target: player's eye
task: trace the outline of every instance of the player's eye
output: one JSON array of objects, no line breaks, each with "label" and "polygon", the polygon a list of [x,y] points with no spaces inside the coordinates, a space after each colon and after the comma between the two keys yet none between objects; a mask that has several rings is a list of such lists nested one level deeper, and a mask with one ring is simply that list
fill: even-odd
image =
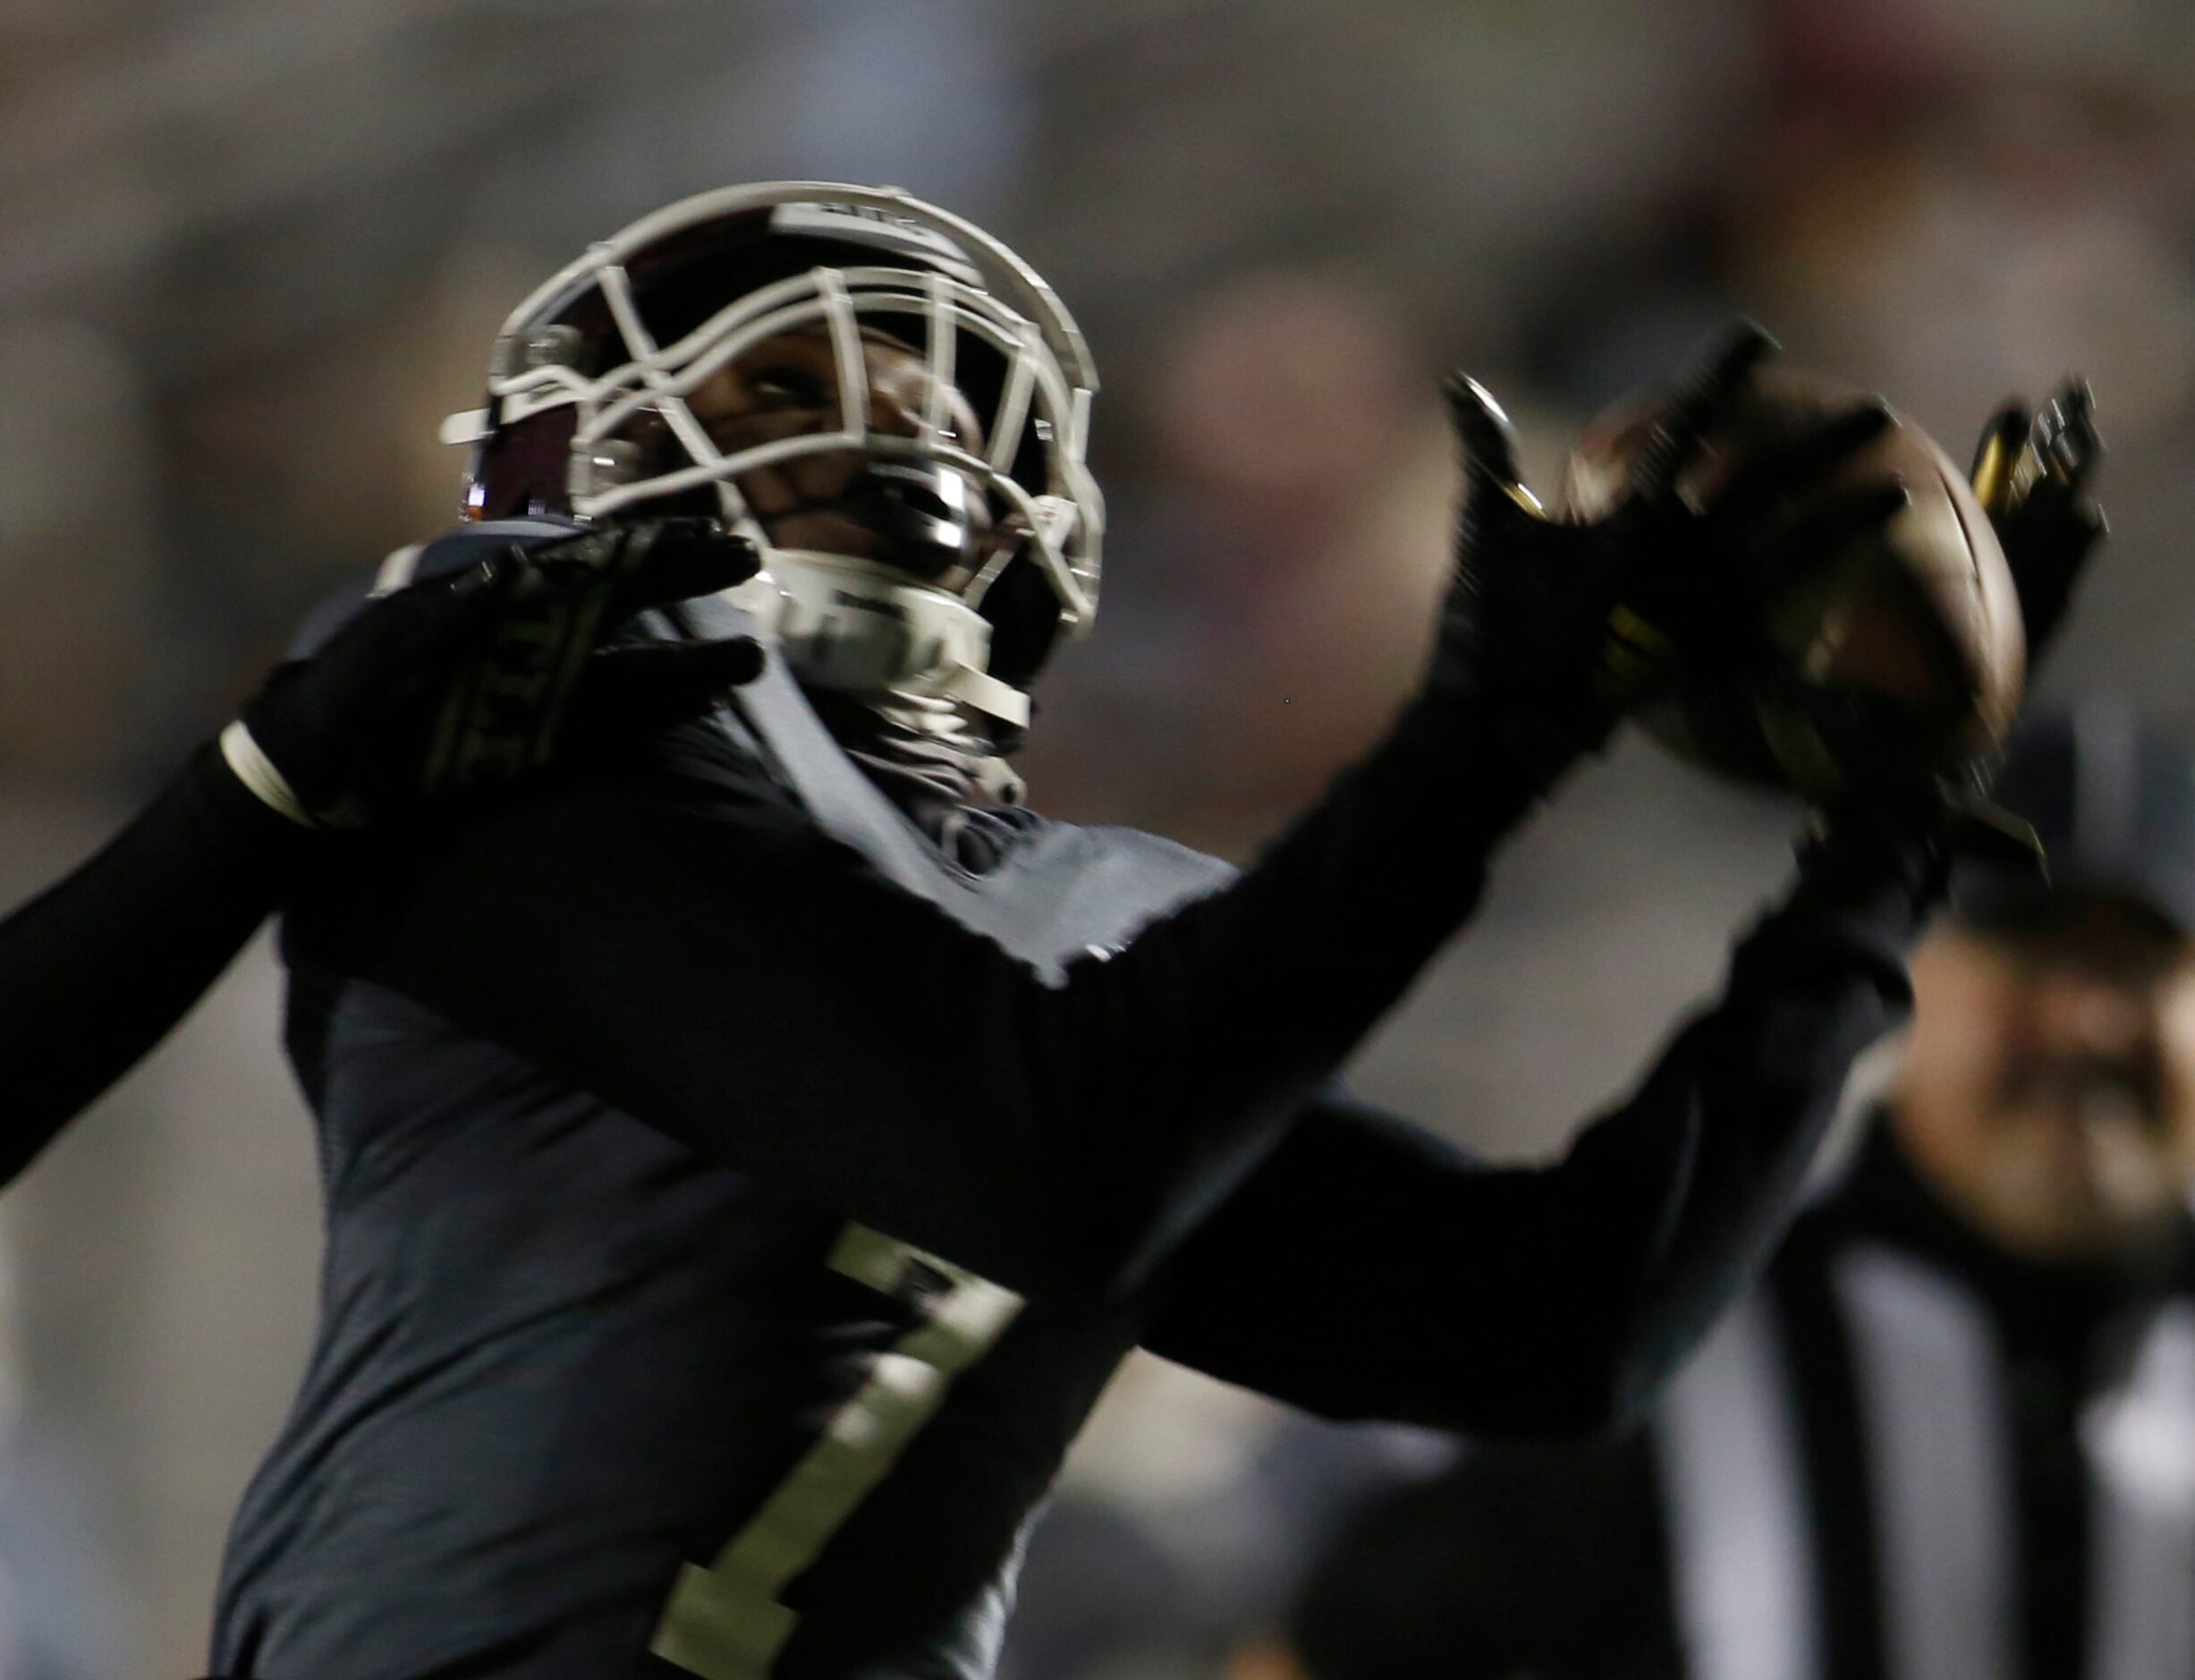
[{"label": "player's eye", "polygon": [[742,382],[747,395],[756,405],[771,408],[813,409],[824,406],[829,393],[822,378],[809,369],[790,366],[774,365],[759,368],[743,375]]}]

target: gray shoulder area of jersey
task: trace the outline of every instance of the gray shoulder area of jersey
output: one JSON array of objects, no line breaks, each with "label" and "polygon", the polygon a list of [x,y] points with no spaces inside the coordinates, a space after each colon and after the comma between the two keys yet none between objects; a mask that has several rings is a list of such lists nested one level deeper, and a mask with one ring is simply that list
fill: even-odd
[{"label": "gray shoulder area of jersey", "polygon": [[[879,872],[1056,980],[1070,961],[1117,952],[1147,923],[1226,885],[1235,875],[1232,865],[1163,837],[1127,827],[1045,822],[1002,868],[979,878],[952,868],[831,739],[782,659],[772,650],[761,676],[733,695],[715,721],[729,741],[792,792],[820,827],[862,854]],[[309,616],[292,642],[291,658],[309,657],[374,594],[462,570],[506,543],[565,536],[581,527],[558,520],[524,519],[474,523],[389,556],[374,576],[338,590]],[[752,634],[756,627],[745,613],[720,599],[642,617],[642,628],[663,636]]]},{"label": "gray shoulder area of jersey", "polygon": [[[755,756],[799,800],[822,830],[859,852],[878,872],[1055,980],[1076,957],[1120,950],[1139,928],[1184,903],[1218,889],[1233,873],[1228,865],[1175,843],[1132,829],[1043,822],[1000,867],[979,877],[951,867],[916,827],[843,752],[817,715],[778,651],[766,641],[766,666],[757,678],[732,692],[717,714],[717,725]],[[757,634],[754,620],[720,596],[682,605],[664,615],[685,633],[709,637]]]}]

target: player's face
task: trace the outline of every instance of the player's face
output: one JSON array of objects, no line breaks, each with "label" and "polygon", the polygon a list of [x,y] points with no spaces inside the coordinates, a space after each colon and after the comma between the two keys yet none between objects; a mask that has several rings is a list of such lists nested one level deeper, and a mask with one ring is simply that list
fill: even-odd
[{"label": "player's face", "polygon": [[2094,1258],[2131,1248],[2162,1229],[2195,1182],[2195,948],[2142,912],[2106,902],[2071,899],[2042,926],[2010,935],[1952,928],[1931,938],[1915,955],[1917,1019],[1895,1105],[1897,1132],[1919,1170],[1975,1228],[2012,1252],[2038,1260]]},{"label": "player's face", "polygon": [[[953,586],[965,579],[940,573],[937,556],[911,551],[893,535],[893,522],[864,487],[889,481],[891,496],[913,496],[926,513],[937,510],[920,486],[872,479],[873,461],[857,450],[804,454],[740,475],[738,488],[774,546],[885,561]],[[833,339],[821,325],[772,336],[720,370],[689,396],[689,406],[719,448],[729,453],[778,440],[839,428],[838,368]],[[863,328],[861,341],[869,395],[868,424],[875,434],[913,438],[936,386],[924,355],[873,328]],[[991,521],[981,488],[949,469],[934,469],[934,482],[953,492],[953,505],[977,539],[987,535]],[[983,449],[982,426],[960,392],[946,388],[945,413],[953,445],[974,454]]]}]

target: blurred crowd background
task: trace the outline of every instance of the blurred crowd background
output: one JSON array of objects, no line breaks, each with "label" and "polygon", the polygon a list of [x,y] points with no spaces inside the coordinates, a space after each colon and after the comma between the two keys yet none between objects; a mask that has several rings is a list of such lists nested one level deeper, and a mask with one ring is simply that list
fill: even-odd
[{"label": "blurred crowd background", "polygon": [[[324,591],[453,518],[460,458],[436,442],[441,415],[474,405],[496,323],[539,276],[657,203],[738,179],[888,181],[964,213],[1016,244],[1080,314],[1103,373],[1094,454],[1113,509],[1104,619],[1047,679],[1026,767],[1038,802],[1063,816],[1136,823],[1239,856],[1365,742],[1414,675],[1444,558],[1453,477],[1436,379],[1462,364],[1503,395],[1547,486],[1580,420],[1742,309],[1772,327],[1792,359],[1881,389],[1962,458],[1994,402],[2083,370],[2097,385],[2115,540],[2048,679],[2055,689],[2109,687],[2194,730],[2195,327],[2195,9],[2172,0],[0,0],[0,884],[12,901],[82,854],[225,716]],[[0,1676],[195,1673],[228,1509],[295,1385],[313,1302],[318,1220],[310,1131],[278,1054],[279,972],[263,943],[174,1041],[0,1204]],[[1779,877],[1792,810],[1705,783],[1631,744],[1579,782],[1510,853],[1487,912],[1355,1070],[1365,1091],[1499,1157],[1548,1150],[1626,1079],[1716,972],[1729,929]],[[1018,1673],[1145,1678],[1216,1673],[1226,1647],[1269,1615],[1310,1534],[1364,1481],[1446,1451],[1438,1441],[1318,1428],[1147,1361],[1116,1385],[1030,1561]]]}]

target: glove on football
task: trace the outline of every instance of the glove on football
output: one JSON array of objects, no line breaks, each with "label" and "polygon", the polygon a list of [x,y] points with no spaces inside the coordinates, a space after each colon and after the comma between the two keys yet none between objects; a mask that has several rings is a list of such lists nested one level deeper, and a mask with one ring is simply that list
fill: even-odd
[{"label": "glove on football", "polygon": [[1765,631],[1773,603],[1907,504],[1905,488],[1893,480],[1831,492],[1823,489],[1888,423],[1887,411],[1873,403],[1815,422],[1750,461],[1696,506],[1678,488],[1709,435],[1730,416],[1774,342],[1750,323],[1728,332],[1674,390],[1615,508],[1596,521],[1552,520],[1519,478],[1511,427],[1490,395],[1470,379],[1452,377],[1445,392],[1464,457],[1465,488],[1458,527],[1453,579],[1443,611],[1430,683],[1495,700],[1553,759],[1599,747],[1619,717],[1669,695],[1679,678],[1738,681],[1771,656]]},{"label": "glove on football", "polygon": [[368,604],[312,658],[280,666],[221,738],[225,758],[254,794],[303,826],[348,827],[437,795],[504,783],[545,763],[557,752],[650,734],[707,708],[716,696],[759,672],[761,651],[751,641],[607,643],[638,611],[730,588],[754,575],[759,563],[752,546],[707,520],[682,519],[598,528],[531,546],[515,543],[462,573],[413,584]]},{"label": "glove on football", "polygon": [[2017,401],[2005,403],[1985,430],[1976,450],[1972,485],[1992,522],[2017,588],[2027,639],[2030,673],[2056,636],[2075,589],[2108,525],[2090,490],[2104,449],[2093,420],[2093,394],[2084,378],[2071,378],[2032,416]]}]

